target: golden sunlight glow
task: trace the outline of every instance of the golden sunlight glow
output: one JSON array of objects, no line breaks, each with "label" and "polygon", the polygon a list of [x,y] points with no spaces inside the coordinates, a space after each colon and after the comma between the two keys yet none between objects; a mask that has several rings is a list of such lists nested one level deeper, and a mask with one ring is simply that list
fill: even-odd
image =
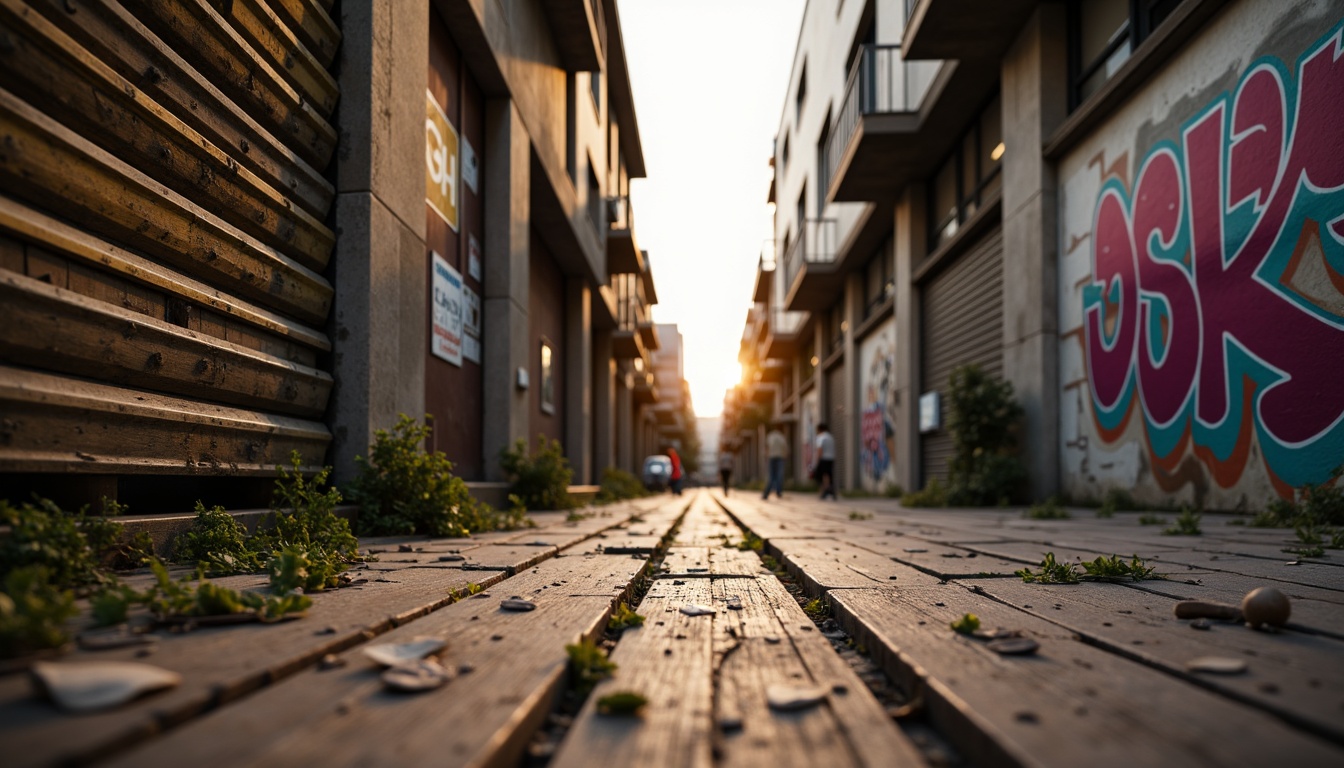
[{"label": "golden sunlight glow", "polygon": [[1004,153],[1005,149],[1005,144],[1001,142],[991,151],[991,159],[994,161],[998,161]]}]

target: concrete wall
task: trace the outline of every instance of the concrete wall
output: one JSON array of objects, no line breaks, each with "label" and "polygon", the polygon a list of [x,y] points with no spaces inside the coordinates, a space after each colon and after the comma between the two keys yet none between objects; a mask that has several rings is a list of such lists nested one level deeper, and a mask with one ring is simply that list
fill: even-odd
[{"label": "concrete wall", "polygon": [[1340,7],[1325,0],[1280,3],[1238,2],[1225,9],[1098,129],[1059,162],[1059,444],[1064,490],[1074,497],[1095,497],[1115,486],[1147,501],[1185,500],[1214,508],[1259,507],[1294,485],[1324,480],[1344,456],[1344,390],[1339,379],[1344,343],[1344,138],[1339,109],[1344,88]]}]

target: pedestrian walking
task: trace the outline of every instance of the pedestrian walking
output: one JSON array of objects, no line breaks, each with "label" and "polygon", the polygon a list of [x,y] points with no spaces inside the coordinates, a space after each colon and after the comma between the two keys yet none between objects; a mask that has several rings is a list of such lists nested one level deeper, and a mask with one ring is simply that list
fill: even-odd
[{"label": "pedestrian walking", "polygon": [[679,496],[682,494],[683,482],[683,477],[682,462],[675,448],[669,447],[666,452],[672,463],[669,486],[673,494]]},{"label": "pedestrian walking", "polygon": [[834,484],[835,441],[826,423],[819,423],[816,429],[815,446],[817,459],[813,472],[813,476],[820,486],[820,497],[823,501],[828,498],[837,499]]},{"label": "pedestrian walking", "polygon": [[723,492],[726,497],[729,493],[730,483],[734,465],[734,454],[730,451],[724,448],[719,455],[719,472],[722,484]]},{"label": "pedestrian walking", "polygon": [[761,499],[768,499],[773,488],[778,498],[782,498],[782,488],[785,462],[788,451],[788,442],[779,427],[773,427],[767,435],[766,440],[768,463],[768,480]]}]

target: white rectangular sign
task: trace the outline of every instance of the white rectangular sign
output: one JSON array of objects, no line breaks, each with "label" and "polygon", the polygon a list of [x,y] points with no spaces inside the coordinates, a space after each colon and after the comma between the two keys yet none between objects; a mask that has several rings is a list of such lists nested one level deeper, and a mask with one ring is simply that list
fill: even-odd
[{"label": "white rectangular sign", "polygon": [[433,330],[431,342],[432,353],[454,365],[462,366],[463,321],[462,316],[462,279],[460,273],[435,251],[432,255],[433,261],[432,297],[433,301]]}]

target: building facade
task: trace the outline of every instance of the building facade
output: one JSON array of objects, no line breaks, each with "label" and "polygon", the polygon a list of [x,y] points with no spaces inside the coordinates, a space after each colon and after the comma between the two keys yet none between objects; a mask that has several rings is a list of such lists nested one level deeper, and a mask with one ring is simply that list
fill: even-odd
[{"label": "building facade", "polygon": [[471,481],[500,480],[498,454],[515,439],[560,441],[580,483],[593,482],[607,465],[637,470],[639,422],[659,387],[650,355],[659,345],[648,310],[657,299],[648,257],[637,245],[628,185],[645,172],[615,0],[559,0],[502,4],[453,0],[289,1],[88,3],[73,12],[57,1],[34,0],[0,9],[9,44],[0,49],[0,118],[8,138],[0,163],[0,422],[0,491],[16,500],[36,491],[73,503],[119,497],[144,511],[179,508],[197,498],[228,505],[264,505],[276,466],[298,451],[305,472],[333,463],[337,482],[348,482],[377,430],[391,427],[400,414],[432,417],[428,448],[444,452]]},{"label": "building facade", "polygon": [[[1323,1],[1203,0],[970,3],[959,0],[813,0],[808,3],[773,159],[777,258],[763,257],[741,352],[747,377],[729,402],[739,423],[753,403],[794,433],[797,472],[808,465],[807,441],[816,420],[828,421],[839,445],[838,475],[845,489],[919,488],[945,474],[952,441],[945,428],[948,373],[971,362],[1012,383],[1025,412],[1021,438],[1033,495],[1094,499],[1117,487],[1148,503],[1185,502],[1212,508],[1257,508],[1305,483],[1324,482],[1344,459],[1344,391],[1335,386],[1344,340],[1344,180],[1336,167],[1344,134],[1325,106],[1344,82],[1338,56],[1344,12]],[[754,423],[734,439],[759,440]]]}]

